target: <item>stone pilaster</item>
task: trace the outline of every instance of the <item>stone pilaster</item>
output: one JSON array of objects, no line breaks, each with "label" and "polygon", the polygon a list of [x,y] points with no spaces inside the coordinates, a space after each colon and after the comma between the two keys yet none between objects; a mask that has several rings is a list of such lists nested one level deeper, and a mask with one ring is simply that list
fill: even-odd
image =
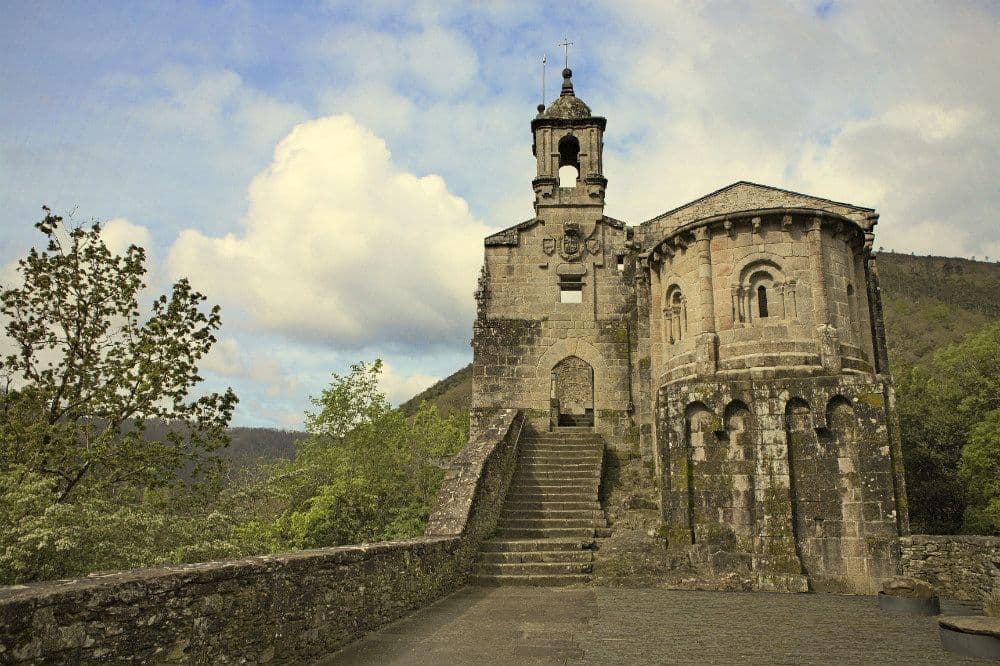
[{"label": "stone pilaster", "polygon": [[698,277],[700,310],[695,345],[695,359],[696,371],[699,376],[710,376],[715,374],[718,366],[718,337],[716,332],[710,239],[711,233],[706,225],[695,230],[695,243],[698,260]]},{"label": "stone pilaster", "polygon": [[832,373],[839,373],[842,368],[839,334],[837,330],[830,322],[828,285],[826,277],[827,273],[822,238],[821,221],[818,217],[812,219],[808,232],[810,249],[812,260],[814,312],[816,323],[816,339],[822,367]]}]

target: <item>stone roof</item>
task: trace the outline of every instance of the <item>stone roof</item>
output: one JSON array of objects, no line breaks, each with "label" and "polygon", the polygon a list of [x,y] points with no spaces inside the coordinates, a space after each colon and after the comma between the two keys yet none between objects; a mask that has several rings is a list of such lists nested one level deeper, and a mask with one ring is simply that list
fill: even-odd
[{"label": "stone roof", "polygon": [[591,110],[583,101],[576,97],[572,96],[561,96],[550,106],[542,113],[542,117],[549,118],[572,119],[588,118],[591,117]]},{"label": "stone roof", "polygon": [[591,117],[591,110],[584,102],[575,96],[571,80],[572,72],[568,67],[562,71],[563,77],[563,82],[560,97],[553,102],[548,108],[541,112],[540,116],[544,118],[563,119],[578,119]]},{"label": "stone roof", "polygon": [[770,186],[744,181],[739,181],[641,223],[646,225],[670,218],[682,218],[687,221],[716,214],[773,207],[788,206],[809,207],[842,214],[854,213],[867,214],[874,212],[874,209],[849,204]]}]

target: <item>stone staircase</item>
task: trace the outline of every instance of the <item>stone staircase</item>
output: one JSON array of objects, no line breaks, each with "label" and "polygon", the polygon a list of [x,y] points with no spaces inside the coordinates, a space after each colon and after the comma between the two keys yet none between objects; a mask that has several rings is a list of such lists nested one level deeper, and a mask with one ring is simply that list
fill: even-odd
[{"label": "stone staircase", "polygon": [[497,530],[491,538],[483,543],[472,582],[481,585],[524,585],[555,586],[589,582],[596,537],[607,535],[607,523],[598,498],[604,448],[603,439],[588,428],[561,428],[554,432],[524,434],[519,445],[517,467],[505,500]]}]

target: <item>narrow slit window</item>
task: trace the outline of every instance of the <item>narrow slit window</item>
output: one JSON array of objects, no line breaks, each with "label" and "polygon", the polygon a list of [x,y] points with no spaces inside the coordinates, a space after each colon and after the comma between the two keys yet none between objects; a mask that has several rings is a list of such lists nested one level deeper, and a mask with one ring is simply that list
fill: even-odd
[{"label": "narrow slit window", "polygon": [[620,273],[624,272],[625,268],[625,260],[624,256],[617,256],[617,271]]},{"label": "narrow slit window", "polygon": [[759,317],[764,318],[768,317],[767,289],[763,286],[759,286],[757,290],[757,294]]},{"label": "narrow slit window", "polygon": [[560,303],[566,303],[577,304],[582,303],[582,294],[583,284],[580,277],[564,276],[560,282]]}]

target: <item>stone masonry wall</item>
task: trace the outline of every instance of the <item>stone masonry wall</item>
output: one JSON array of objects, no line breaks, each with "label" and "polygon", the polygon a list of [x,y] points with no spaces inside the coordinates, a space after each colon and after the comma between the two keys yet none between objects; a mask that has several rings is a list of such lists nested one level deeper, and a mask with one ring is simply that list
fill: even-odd
[{"label": "stone masonry wall", "polygon": [[[545,218],[530,221],[487,239],[484,268],[478,293],[479,309],[473,340],[473,408],[484,409],[512,407],[522,410],[531,426],[538,430],[548,430],[552,421],[552,370],[567,357],[575,356],[593,369],[594,428],[615,448],[635,446],[638,436],[630,415],[633,405],[630,340],[634,330],[634,279],[617,260],[626,253],[626,232],[621,224],[592,210],[544,209]],[[578,279],[582,287],[578,303],[561,303],[559,285],[567,279]],[[566,245],[571,236],[566,235],[567,224],[579,224],[578,245]]]},{"label": "stone masonry wall", "polygon": [[522,419],[514,410],[480,414],[468,446],[456,458],[444,481],[427,532],[438,535],[403,541],[347,546],[198,564],[122,572],[79,579],[0,588],[0,663],[307,663],[464,585],[480,541],[493,530],[513,468]]},{"label": "stone masonry wall", "polygon": [[[653,378],[659,385],[698,374],[700,334],[715,334],[718,371],[734,378],[754,368],[793,367],[803,372],[819,373],[822,362],[817,326],[830,323],[838,333],[837,344],[843,367],[848,371],[871,373],[875,354],[871,334],[868,298],[861,247],[864,232],[846,222],[825,222],[819,237],[811,229],[810,215],[769,215],[753,218],[714,224],[701,231],[708,242],[707,252],[698,250],[697,232],[684,233],[661,254],[650,275],[651,318],[650,327]],[[765,292],[768,316],[761,318],[758,288]],[[703,297],[711,289],[712,299]],[[820,293],[824,303],[816,302]]]},{"label": "stone masonry wall", "polygon": [[928,582],[940,596],[972,601],[982,601],[989,593],[1000,589],[1000,537],[945,535],[913,535],[901,539],[901,573]]},{"label": "stone masonry wall", "polygon": [[883,579],[896,573],[898,526],[894,456],[896,452],[885,417],[884,384],[860,377],[842,377],[788,378],[773,382],[705,382],[664,386],[660,395],[659,451],[664,532],[669,548],[682,552],[694,546],[721,554],[736,567],[753,576],[757,589],[788,589],[796,577],[806,576],[811,590],[873,594]]}]

